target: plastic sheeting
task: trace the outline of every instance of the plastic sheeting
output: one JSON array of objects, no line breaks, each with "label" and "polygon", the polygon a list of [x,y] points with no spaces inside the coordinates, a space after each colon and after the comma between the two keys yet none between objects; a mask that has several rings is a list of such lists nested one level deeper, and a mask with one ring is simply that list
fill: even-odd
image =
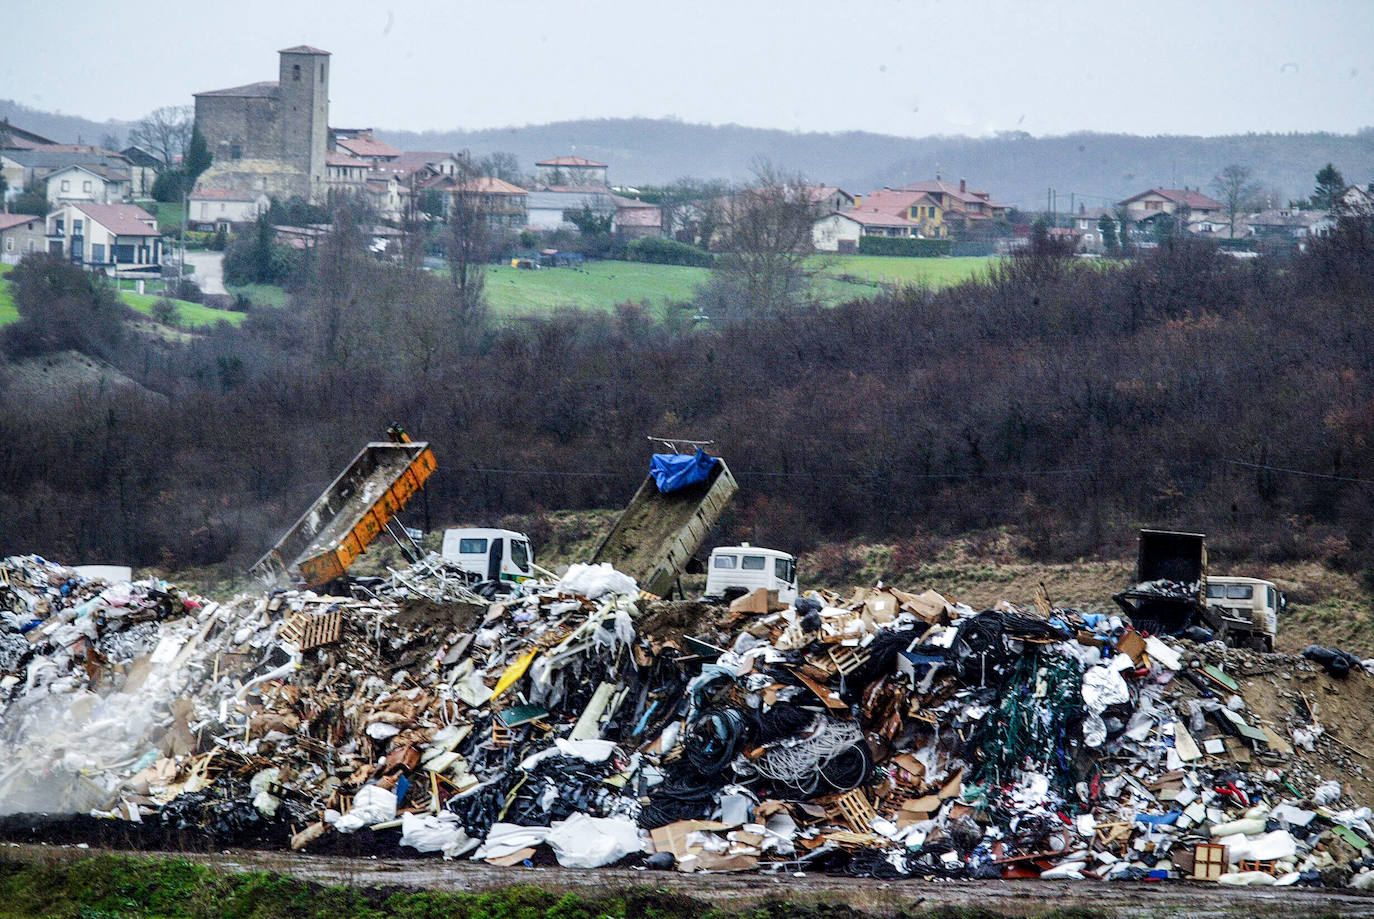
[{"label": "plastic sheeting", "polygon": [[361,787],[354,798],[353,807],[334,824],[334,828],[340,833],[350,833],[362,828],[394,819],[397,807],[396,791],[373,784]]},{"label": "plastic sheeting", "polygon": [[717,460],[699,448],[694,455],[678,454],[654,454],[651,459],[650,474],[654,479],[661,494],[668,494],[697,483],[706,481]]},{"label": "plastic sheeting", "polygon": [[571,565],[555,587],[559,592],[581,595],[591,599],[597,599],[608,594],[638,594],[638,587],[634,579],[616,570],[608,563]]},{"label": "plastic sheeting", "polygon": [[627,855],[646,850],[645,842],[634,822],[625,818],[596,818],[581,814],[575,814],[565,820],[553,823],[545,840],[555,854],[560,865],[573,868],[596,868],[615,863]]}]

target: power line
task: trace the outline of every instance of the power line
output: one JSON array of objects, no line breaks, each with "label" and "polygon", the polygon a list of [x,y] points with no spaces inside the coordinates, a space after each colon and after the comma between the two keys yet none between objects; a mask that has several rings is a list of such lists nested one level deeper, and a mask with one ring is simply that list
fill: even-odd
[{"label": "power line", "polygon": [[1374,485],[1374,480],[1320,473],[1285,467],[1228,459],[1223,461],[1233,465],[1306,477],[1365,485]]}]

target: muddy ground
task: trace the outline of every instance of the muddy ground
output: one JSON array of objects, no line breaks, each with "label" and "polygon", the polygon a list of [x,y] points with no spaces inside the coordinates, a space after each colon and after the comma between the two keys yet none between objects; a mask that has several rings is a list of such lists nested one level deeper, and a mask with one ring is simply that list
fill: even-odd
[{"label": "muddy ground", "polygon": [[[323,884],[476,892],[523,883],[561,892],[607,892],[626,887],[654,887],[713,904],[737,905],[774,900],[841,905],[880,916],[948,907],[977,907],[1010,917],[1033,917],[1054,909],[1080,909],[1111,917],[1238,917],[1374,916],[1374,895],[1357,891],[1293,888],[1234,888],[1193,882],[1125,883],[1030,881],[880,881],[807,874],[684,874],[625,869],[499,868],[462,861],[445,862],[436,858],[404,859],[330,857],[275,852],[231,850],[216,854],[143,853],[141,857],[176,855],[228,872],[269,871]],[[4,851],[9,858],[30,861],[88,858],[98,850],[11,844]]]}]

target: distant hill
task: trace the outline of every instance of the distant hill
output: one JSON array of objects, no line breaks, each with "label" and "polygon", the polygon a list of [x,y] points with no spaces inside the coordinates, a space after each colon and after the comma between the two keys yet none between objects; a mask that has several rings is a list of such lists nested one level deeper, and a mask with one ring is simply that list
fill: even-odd
[{"label": "distant hill", "polygon": [[[571,152],[609,163],[611,181],[617,184],[664,183],[683,176],[745,180],[758,159],[858,193],[940,176],[952,182],[965,177],[973,188],[990,191],[996,199],[1024,208],[1044,209],[1048,188],[1057,189],[1059,211],[1068,211],[1071,201],[1097,207],[1153,186],[1207,188],[1218,171],[1232,162],[1250,166],[1263,187],[1281,192],[1280,203],[1311,193],[1316,170],[1331,160],[1351,182],[1374,182],[1374,127],[1352,134],[1252,134],[1220,137],[1127,135],[1084,133],[1044,138],[1013,132],[989,138],[945,137],[907,138],[868,132],[802,133],[744,127],[689,124],[673,119],[589,119],[500,129],[415,132],[379,128],[378,135],[403,149],[515,153],[526,172],[540,159]],[[0,118],[63,142],[99,143],[106,133],[123,142],[134,122],[98,121],[41,111],[0,99]]]},{"label": "distant hill", "polygon": [[1316,170],[1331,160],[1351,182],[1374,182],[1374,127],[1353,134],[1253,134],[1221,137],[1155,136],[1086,133],[1039,138],[1024,134],[1004,134],[992,138],[936,137],[914,139],[866,132],[796,133],[728,125],[712,126],[648,119],[601,119],[477,131],[413,132],[379,129],[379,135],[406,150],[470,150],[477,155],[509,150],[529,172],[536,160],[570,152],[609,163],[611,181],[618,184],[659,183],[685,176],[744,180],[758,158],[857,193],[941,175],[951,182],[965,177],[972,187],[990,191],[997,199],[1025,208],[1044,208],[1048,187],[1056,188],[1060,211],[1068,210],[1071,198],[1097,207],[1153,186],[1206,188],[1225,165],[1238,162],[1253,168],[1257,182],[1281,191],[1283,201],[1311,193]]},{"label": "distant hill", "polygon": [[0,119],[7,119],[13,124],[62,143],[100,144],[103,138],[110,134],[118,143],[115,149],[123,148],[128,132],[135,122],[111,120],[100,122],[80,117],[53,113],[31,108],[9,99],[0,99]]}]

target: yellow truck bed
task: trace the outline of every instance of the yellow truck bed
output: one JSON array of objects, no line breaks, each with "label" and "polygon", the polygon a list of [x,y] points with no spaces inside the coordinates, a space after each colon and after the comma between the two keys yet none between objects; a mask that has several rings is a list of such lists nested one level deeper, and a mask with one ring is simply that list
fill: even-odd
[{"label": "yellow truck bed", "polygon": [[436,458],[426,442],[376,442],[368,444],[287,532],[250,570],[255,574],[268,580],[297,579],[314,588],[341,576],[436,469]]}]

